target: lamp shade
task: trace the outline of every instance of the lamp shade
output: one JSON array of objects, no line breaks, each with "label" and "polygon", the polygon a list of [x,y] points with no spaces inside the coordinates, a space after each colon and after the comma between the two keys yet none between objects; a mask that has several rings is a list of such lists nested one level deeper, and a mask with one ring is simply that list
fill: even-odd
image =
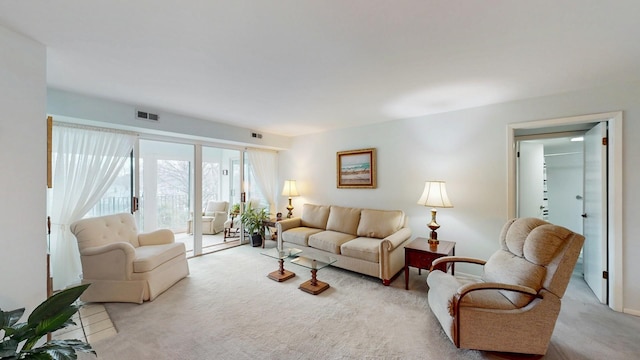
[{"label": "lamp shade", "polygon": [[453,207],[453,206],[448,197],[446,190],[445,181],[426,181],[423,193],[417,203],[424,206],[429,207],[449,208]]},{"label": "lamp shade", "polygon": [[283,189],[282,194],[282,196],[292,197],[296,197],[300,195],[299,194],[296,185],[296,180],[285,180]]}]

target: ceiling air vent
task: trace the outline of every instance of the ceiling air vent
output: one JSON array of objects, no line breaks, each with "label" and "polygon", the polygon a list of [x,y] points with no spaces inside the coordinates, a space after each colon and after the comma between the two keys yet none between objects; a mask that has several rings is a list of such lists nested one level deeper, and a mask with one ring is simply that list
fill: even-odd
[{"label": "ceiling air vent", "polygon": [[157,121],[159,120],[159,116],[160,115],[142,111],[136,111],[136,117],[139,119],[143,119],[148,120]]}]

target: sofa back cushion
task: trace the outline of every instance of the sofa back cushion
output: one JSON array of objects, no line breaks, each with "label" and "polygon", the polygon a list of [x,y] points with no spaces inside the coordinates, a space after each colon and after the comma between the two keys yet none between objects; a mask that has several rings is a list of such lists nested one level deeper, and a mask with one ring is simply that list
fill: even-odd
[{"label": "sofa back cushion", "polygon": [[331,205],[326,229],[353,235],[356,235],[360,218],[361,209],[357,208],[351,208],[335,206]]},{"label": "sofa back cushion", "polygon": [[204,212],[204,216],[215,216],[217,211],[218,212],[227,212],[227,210],[228,202],[224,201],[208,201]]},{"label": "sofa back cushion", "polygon": [[357,231],[357,235],[363,237],[378,238],[382,239],[398,231],[404,225],[404,213],[400,210],[395,210],[389,211],[381,210],[361,209],[361,216]]},{"label": "sofa back cushion", "polygon": [[303,212],[301,218],[301,225],[305,227],[309,227],[322,229],[326,229],[327,221],[328,220],[330,207],[328,206],[308,204],[303,204]]},{"label": "sofa back cushion", "polygon": [[77,240],[79,251],[87,248],[105,245],[117,242],[125,242],[129,243],[135,247],[139,247],[138,236],[138,232],[134,217],[128,213],[115,214],[83,219],[75,222],[70,225],[70,230],[75,236]]}]

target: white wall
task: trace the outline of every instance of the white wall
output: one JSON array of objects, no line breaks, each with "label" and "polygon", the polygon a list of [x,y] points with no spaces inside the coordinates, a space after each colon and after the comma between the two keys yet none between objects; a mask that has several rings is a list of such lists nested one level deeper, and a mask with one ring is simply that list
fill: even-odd
[{"label": "white wall", "polygon": [[28,313],[46,297],[46,136],[46,48],[40,44],[0,26],[0,139],[0,163],[3,169],[0,173],[0,226],[2,233],[0,240],[0,307],[6,311],[26,306]]},{"label": "white wall", "polygon": [[47,113],[54,115],[54,120],[77,122],[98,126],[108,126],[126,130],[143,131],[148,134],[174,136],[181,133],[184,137],[195,139],[204,139],[232,145],[264,147],[275,149],[285,148],[289,147],[290,137],[261,132],[263,139],[252,138],[250,129],[212,121],[166,112],[155,111],[159,116],[159,121],[142,120],[135,118],[136,106],[132,104],[127,104],[51,88],[49,87],[47,97]]},{"label": "white wall", "polygon": [[[640,223],[634,219],[640,210],[640,190],[636,185],[640,183],[640,144],[637,140],[640,133],[640,83],[627,84],[501,104],[454,112],[298,137],[294,139],[290,150],[281,152],[279,163],[281,180],[296,179],[301,196],[293,200],[299,215],[304,202],[403,210],[407,213],[414,236],[427,236],[428,209],[416,205],[425,180],[444,180],[454,208],[439,210],[438,217],[440,238],[457,242],[456,254],[486,258],[498,248],[497,239],[502,226],[507,219],[507,124],[512,123],[624,110],[624,190],[623,219],[624,289],[623,306],[627,311],[640,312],[640,282],[635,280],[635,274],[640,273],[640,263],[633,260],[640,258],[640,244],[635,239],[640,230]],[[377,147],[378,189],[336,189],[336,151]],[[474,268],[469,265],[460,267],[460,272],[474,272]]]}]

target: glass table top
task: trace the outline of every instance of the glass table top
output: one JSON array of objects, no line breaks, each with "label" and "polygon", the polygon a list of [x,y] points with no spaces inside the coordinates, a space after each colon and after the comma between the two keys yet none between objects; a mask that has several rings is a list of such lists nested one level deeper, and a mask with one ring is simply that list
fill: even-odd
[{"label": "glass table top", "polygon": [[308,256],[300,256],[290,261],[291,262],[304,267],[317,270],[324,268],[336,262],[337,259],[329,256],[317,255],[310,255]]},{"label": "glass table top", "polygon": [[297,256],[298,254],[302,253],[302,250],[294,248],[286,248],[281,251],[280,251],[276,248],[271,248],[261,252],[261,254],[277,259],[285,259],[285,258]]}]

